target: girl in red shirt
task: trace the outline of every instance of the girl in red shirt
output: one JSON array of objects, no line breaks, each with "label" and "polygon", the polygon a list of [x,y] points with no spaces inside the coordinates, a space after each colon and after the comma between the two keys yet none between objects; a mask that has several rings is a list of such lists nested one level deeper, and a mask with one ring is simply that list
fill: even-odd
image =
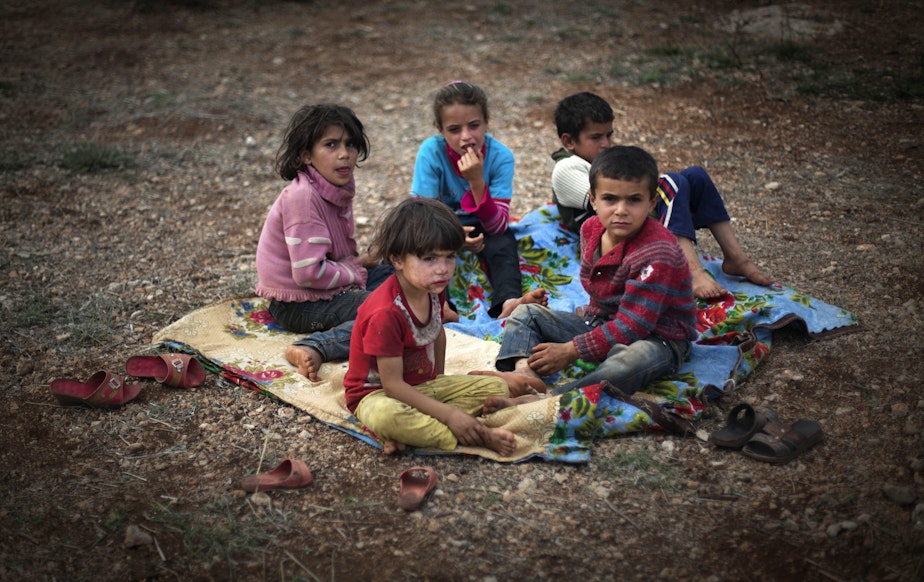
[{"label": "girl in red shirt", "polygon": [[447,287],[452,279],[458,250],[462,247],[465,235],[461,222],[445,204],[429,199],[411,198],[405,200],[387,214],[377,230],[370,252],[395,267],[395,273],[370,295],[360,308],[352,332],[349,366],[344,379],[346,406],[383,444],[387,455],[408,446],[452,450],[459,445],[487,447],[505,458],[515,452],[516,444],[514,434],[505,429],[487,427],[474,417],[481,414],[485,400],[490,397],[507,397],[507,383],[496,376],[444,375],[446,338],[442,319]]}]

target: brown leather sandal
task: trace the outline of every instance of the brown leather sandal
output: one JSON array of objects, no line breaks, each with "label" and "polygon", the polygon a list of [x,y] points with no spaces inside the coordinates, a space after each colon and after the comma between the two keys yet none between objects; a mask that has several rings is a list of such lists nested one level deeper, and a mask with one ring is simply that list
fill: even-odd
[{"label": "brown leather sandal", "polygon": [[742,450],[744,454],[754,459],[770,463],[782,464],[790,462],[803,452],[823,440],[823,432],[819,424],[815,421],[800,419],[788,427],[775,423],[768,424],[747,443]]},{"label": "brown leather sandal", "polygon": [[778,414],[770,408],[759,406],[755,408],[746,403],[741,403],[734,407],[729,413],[726,426],[710,434],[709,441],[718,446],[732,448],[741,448],[769,423],[779,423]]}]

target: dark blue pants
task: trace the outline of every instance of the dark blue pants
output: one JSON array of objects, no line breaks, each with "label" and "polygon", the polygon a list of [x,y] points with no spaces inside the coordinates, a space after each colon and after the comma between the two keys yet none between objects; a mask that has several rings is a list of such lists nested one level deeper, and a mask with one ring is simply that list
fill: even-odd
[{"label": "dark blue pants", "polygon": [[295,303],[287,303],[272,301],[269,308],[271,314],[285,329],[298,333],[310,333],[310,335],[295,341],[293,345],[302,345],[314,348],[321,354],[324,361],[343,360],[348,358],[351,333],[358,309],[367,296],[387,279],[394,271],[393,266],[379,265],[368,270],[367,285],[366,290],[353,290],[342,293],[327,301]]},{"label": "dark blue pants", "polygon": [[509,228],[502,233],[494,235],[489,235],[482,230],[480,223],[466,226],[474,226],[475,230],[470,235],[475,236],[483,233],[485,246],[478,256],[484,263],[493,291],[490,298],[491,306],[487,312],[492,318],[496,318],[503,309],[503,304],[506,300],[522,297],[522,275],[520,269],[516,238]]}]

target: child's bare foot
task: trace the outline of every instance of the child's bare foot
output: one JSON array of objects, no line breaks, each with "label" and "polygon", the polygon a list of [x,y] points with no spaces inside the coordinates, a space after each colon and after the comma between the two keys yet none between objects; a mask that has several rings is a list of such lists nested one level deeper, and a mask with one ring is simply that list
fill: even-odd
[{"label": "child's bare foot", "polygon": [[318,373],[323,363],[322,354],[315,349],[307,346],[291,345],[286,349],[286,358],[288,362],[297,367],[299,373],[305,376],[310,380],[314,382],[320,381]]},{"label": "child's bare foot", "polygon": [[721,285],[707,272],[702,268],[697,268],[693,273],[692,287],[695,297],[702,300],[709,301],[722,298],[728,291]]},{"label": "child's bare foot", "polygon": [[743,276],[756,285],[768,286],[775,282],[770,278],[762,273],[755,263],[748,259],[733,261],[726,258],[723,262],[722,269],[726,274],[734,276]]},{"label": "child's bare foot", "polygon": [[519,304],[532,304],[537,303],[541,305],[548,305],[547,291],[543,288],[539,288],[529,292],[518,298],[512,298],[505,301],[501,312],[498,316],[498,319],[508,317]]},{"label": "child's bare foot", "polygon": [[386,440],[383,444],[383,450],[384,454],[389,455],[395,454],[397,452],[406,450],[406,444],[392,440]]},{"label": "child's bare foot", "polygon": [[483,407],[483,413],[487,415],[506,408],[539,400],[541,396],[533,394],[528,394],[520,396],[507,398],[491,396],[486,398]]},{"label": "child's bare foot", "polygon": [[484,437],[484,446],[494,451],[503,457],[509,457],[516,451],[516,441],[515,436],[511,431],[501,428],[486,428],[483,433]]},{"label": "child's bare foot", "polygon": [[529,358],[520,358],[515,361],[513,372],[532,378],[541,378],[540,374],[533,369],[530,365]]},{"label": "child's bare foot", "polygon": [[510,397],[516,397],[528,394],[544,393],[548,390],[545,384],[540,378],[533,376],[529,376],[515,372],[503,372],[491,370],[479,370],[469,372],[470,375],[485,375],[498,377],[504,380],[508,386],[508,393]]}]

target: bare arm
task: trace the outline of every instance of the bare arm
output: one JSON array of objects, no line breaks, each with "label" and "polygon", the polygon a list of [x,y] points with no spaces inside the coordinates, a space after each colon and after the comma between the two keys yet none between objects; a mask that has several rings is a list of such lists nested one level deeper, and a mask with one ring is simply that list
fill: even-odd
[{"label": "bare arm", "polygon": [[437,374],[445,374],[445,352],[447,340],[446,337],[445,328],[441,327],[439,335],[435,341],[434,346],[435,365]]}]

